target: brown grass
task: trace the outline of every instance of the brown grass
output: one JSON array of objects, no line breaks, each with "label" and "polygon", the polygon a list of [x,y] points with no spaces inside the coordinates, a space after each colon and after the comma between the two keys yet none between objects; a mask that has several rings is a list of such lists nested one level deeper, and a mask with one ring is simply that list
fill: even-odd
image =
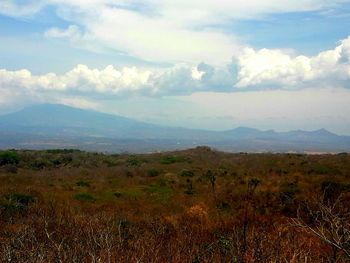
[{"label": "brown grass", "polygon": [[[307,211],[317,208],[319,202],[326,202],[320,185],[325,182],[334,182],[333,187],[339,187],[336,198],[343,201],[338,203],[337,214],[343,215],[343,222],[348,223],[350,183],[350,158],[347,154],[314,156],[291,154],[230,154],[213,151],[207,148],[198,148],[187,151],[145,155],[107,155],[70,151],[40,152],[30,151],[19,151],[20,162],[16,166],[17,172],[4,166],[0,168],[0,262],[348,262],[347,255],[300,226],[293,225],[293,219],[301,219],[312,228],[314,220]],[[32,197],[35,201],[24,204],[22,195]],[[194,177],[182,176],[184,170],[193,171]],[[207,177],[209,170],[213,173],[215,179]]]}]

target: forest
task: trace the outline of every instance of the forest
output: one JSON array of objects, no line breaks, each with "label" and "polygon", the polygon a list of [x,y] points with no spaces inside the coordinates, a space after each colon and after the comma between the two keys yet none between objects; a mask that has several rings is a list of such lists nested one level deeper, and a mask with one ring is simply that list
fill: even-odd
[{"label": "forest", "polygon": [[68,149],[58,149],[37,151],[25,150],[0,151],[0,262],[199,262],[350,262],[350,155],[346,153],[311,155],[291,153],[267,153],[261,154],[225,153],[203,146],[192,149],[180,151],[144,154],[107,154]]}]

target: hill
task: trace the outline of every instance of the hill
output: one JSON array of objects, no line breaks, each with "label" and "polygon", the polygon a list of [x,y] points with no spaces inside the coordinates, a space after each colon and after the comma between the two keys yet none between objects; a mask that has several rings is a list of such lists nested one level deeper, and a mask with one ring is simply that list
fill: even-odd
[{"label": "hill", "polygon": [[116,152],[126,151],[131,152],[144,152],[183,149],[199,145],[207,145],[221,150],[235,152],[243,151],[254,152],[285,152],[290,151],[303,152],[307,151],[320,152],[337,152],[350,151],[350,136],[339,136],[324,129],[313,131],[305,131],[299,130],[287,132],[278,132],[271,130],[266,131],[245,127],[240,127],[225,131],[213,131],[161,126],[134,120],[129,118],[88,110],[79,109],[63,105],[49,104],[32,106],[16,112],[0,116],[0,148],[24,148],[35,149],[58,148],[77,148],[85,150]]}]

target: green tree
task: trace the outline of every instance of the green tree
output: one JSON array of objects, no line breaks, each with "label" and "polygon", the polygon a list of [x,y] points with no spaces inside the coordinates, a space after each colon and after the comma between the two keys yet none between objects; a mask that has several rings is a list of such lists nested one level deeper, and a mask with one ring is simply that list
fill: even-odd
[{"label": "green tree", "polygon": [[13,151],[8,151],[0,153],[0,166],[9,165],[17,165],[19,163],[20,159],[17,153]]}]

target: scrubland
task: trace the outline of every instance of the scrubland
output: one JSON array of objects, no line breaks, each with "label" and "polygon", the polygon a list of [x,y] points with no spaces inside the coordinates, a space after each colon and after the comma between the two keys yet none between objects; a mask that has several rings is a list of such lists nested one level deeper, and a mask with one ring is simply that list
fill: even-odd
[{"label": "scrubland", "polygon": [[6,262],[304,262],[348,262],[350,258],[350,155],[345,153],[332,155],[221,153],[205,147],[185,151],[139,155],[122,154],[116,155],[83,152],[75,150],[21,151],[0,151],[0,262]]}]

